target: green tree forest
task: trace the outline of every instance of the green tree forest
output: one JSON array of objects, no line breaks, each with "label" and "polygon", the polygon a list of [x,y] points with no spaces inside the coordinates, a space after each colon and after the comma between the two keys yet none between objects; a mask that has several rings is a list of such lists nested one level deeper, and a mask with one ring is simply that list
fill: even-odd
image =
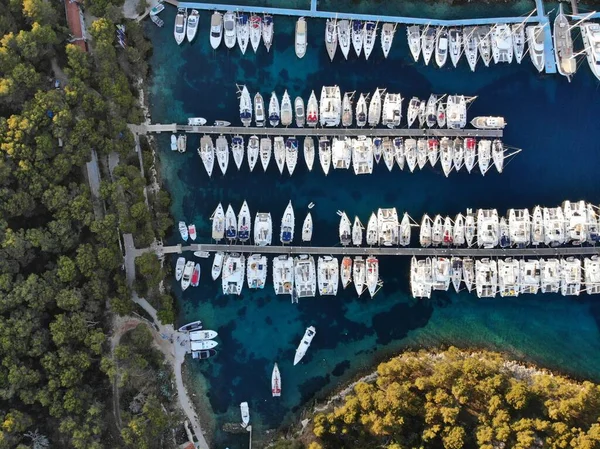
[{"label": "green tree forest", "polygon": [[[66,448],[89,449],[131,447],[166,447],[154,433],[168,428],[161,396],[153,392],[139,410],[145,420],[130,412],[123,417],[124,433],[114,432],[111,399],[112,385],[107,374],[116,370],[108,356],[109,308],[119,313],[129,313],[133,307],[121,268],[122,256],[118,244],[119,225],[135,235],[136,241],[151,241],[154,236],[145,213],[132,217],[130,206],[140,199],[140,184],[147,182],[138,174],[132,174],[129,165],[135,166],[133,138],[125,124],[139,123],[142,115],[136,103],[137,94],[131,86],[148,70],[144,58],[150,49],[138,24],[127,23],[128,49],[123,51],[116,45],[115,25],[106,15],[119,21],[118,4],[102,3],[89,5],[100,18],[87,26],[92,39],[90,54],[69,43],[63,2],[39,0],[0,0],[0,281],[0,448]],[[99,215],[95,213],[85,175],[85,165],[94,149],[98,153],[104,182]],[[118,152],[122,165],[114,174],[114,186],[104,162],[110,152]],[[129,430],[133,421],[143,422],[151,438],[142,438]],[[60,88],[54,87],[54,77],[63,79]],[[169,222],[161,217],[163,233]],[[150,363],[156,365],[155,355],[150,354]],[[123,385],[128,392],[137,386]]]},{"label": "green tree forest", "polygon": [[488,352],[469,353],[450,348],[440,353],[408,352],[378,366],[378,377],[374,383],[359,382],[335,411],[315,415],[313,431],[317,439],[309,445],[310,449],[375,448],[398,449],[428,448],[533,449],[590,449],[600,447],[600,386],[588,382],[578,383],[556,375],[529,370],[509,362],[500,354]]}]

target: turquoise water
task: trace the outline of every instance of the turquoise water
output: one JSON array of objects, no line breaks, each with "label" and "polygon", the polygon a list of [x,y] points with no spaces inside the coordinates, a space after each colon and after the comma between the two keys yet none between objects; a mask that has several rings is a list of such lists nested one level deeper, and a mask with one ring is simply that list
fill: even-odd
[{"label": "turquoise water", "polygon": [[[385,87],[406,97],[450,92],[478,96],[468,115],[495,114],[507,117],[506,144],[524,149],[507,167],[504,174],[475,175],[453,174],[447,179],[432,169],[412,174],[376,167],[375,175],[357,178],[349,172],[332,171],[326,178],[318,168],[309,175],[301,162],[292,178],[280,176],[273,163],[266,174],[258,167],[252,175],[244,165],[239,173],[231,166],[227,175],[209,180],[195,151],[200,136],[189,137],[187,154],[172,154],[168,149],[168,136],[160,136],[162,172],[166,186],[173,195],[173,216],[197,224],[200,241],[210,241],[210,216],[218,202],[231,203],[237,211],[246,198],[252,211],[271,211],[276,227],[290,198],[300,222],[310,201],[317,203],[312,213],[315,224],[315,245],[331,245],[337,243],[338,208],[367,220],[373,208],[394,206],[418,218],[424,213],[454,214],[467,208],[496,207],[502,214],[509,208],[559,204],[566,199],[599,202],[600,130],[597,109],[600,99],[598,85],[583,60],[572,84],[558,76],[537,75],[528,60],[520,66],[480,67],[473,75],[463,60],[459,69],[426,67],[410,62],[404,28],[399,28],[389,59],[384,61],[377,47],[371,60],[329,61],[322,43],[324,23],[316,20],[309,21],[309,51],[302,61],[296,59],[293,48],[293,19],[275,18],[275,44],[269,55],[261,48],[258,54],[210,50],[207,37],[209,15],[202,14],[197,42],[178,48],[172,37],[173,9],[164,12],[165,28],[147,27],[156,49],[151,62],[154,74],[151,90],[152,114],[154,122],[184,122],[189,115],[238,122],[235,83],[246,84],[253,94],[259,87],[264,96],[275,90],[280,96],[287,87],[291,96],[302,95],[306,100],[312,89],[319,90],[323,84],[339,84],[343,91],[373,92],[376,87]],[[239,402],[249,401],[255,440],[267,429],[295,422],[302,407],[403,348],[448,345],[491,348],[573,376],[600,381],[600,297],[565,298],[555,295],[526,296],[515,299],[479,300],[470,295],[436,292],[431,300],[413,300],[408,293],[409,259],[381,258],[380,263],[384,287],[373,300],[344,291],[335,298],[316,298],[291,305],[288,297],[275,297],[270,280],[264,292],[245,291],[241,297],[224,297],[220,292],[220,283],[210,281],[210,260],[200,261],[204,272],[200,288],[188,290],[182,295],[177,285],[172,286],[179,297],[180,323],[202,318],[206,327],[219,331],[218,356],[206,362],[189,361],[189,368],[208,383],[208,398],[219,427],[225,422],[239,422]],[[318,332],[302,364],[292,367],[293,354],[305,328],[313,324]],[[270,375],[274,361],[280,364],[283,392],[281,399],[270,398]],[[217,447],[246,448],[247,437],[216,432]]]}]

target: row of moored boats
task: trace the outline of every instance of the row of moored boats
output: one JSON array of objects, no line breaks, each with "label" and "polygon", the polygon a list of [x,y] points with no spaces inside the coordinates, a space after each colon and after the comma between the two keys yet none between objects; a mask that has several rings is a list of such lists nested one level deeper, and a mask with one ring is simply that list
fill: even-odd
[{"label": "row of moored boats", "polygon": [[434,290],[448,291],[451,282],[457,292],[461,290],[463,281],[469,293],[474,287],[478,298],[495,297],[498,293],[502,297],[515,297],[521,294],[552,293],[560,293],[564,296],[578,296],[582,291],[591,294],[600,294],[600,261],[598,256],[585,257],[583,261],[576,257],[540,259],[527,259],[501,258],[497,260],[485,258],[475,260],[469,257],[435,257],[422,259],[412,258],[410,276],[411,291],[413,296],[430,298]]},{"label": "row of moored boats", "polygon": [[[411,173],[416,169],[424,169],[428,164],[435,168],[439,160],[443,173],[447,176],[454,170],[459,172],[464,166],[469,173],[477,166],[484,176],[493,165],[501,173],[504,168],[504,161],[521,150],[507,153],[501,140],[477,139],[473,137],[451,139],[447,137],[412,138],[392,137],[336,137],[330,138],[323,136],[317,140],[307,135],[303,140],[303,156],[307,169],[311,172],[317,157],[323,171],[327,175],[331,169],[353,169],[356,175],[373,173],[374,166],[382,160],[390,172],[396,164],[402,171],[406,166]],[[222,174],[226,174],[231,156],[239,171],[246,157],[251,173],[259,161],[265,173],[273,158],[280,173],[286,169],[291,176],[295,172],[299,159],[299,139],[294,136],[286,137],[278,136],[274,138],[253,136],[249,137],[247,145],[243,136],[235,135],[229,140],[224,135],[218,136],[215,143],[208,134],[201,138],[198,152],[208,176],[212,176],[216,160]]]},{"label": "row of moored boats", "polygon": [[[338,47],[345,59],[348,59],[352,47],[358,58],[363,54],[367,61],[376,45],[378,30],[378,23],[371,21],[336,19],[327,19],[325,30],[325,46],[330,59],[333,61]],[[391,49],[397,25],[390,23],[384,23],[381,28],[380,37],[381,48],[385,58],[387,58]]]}]

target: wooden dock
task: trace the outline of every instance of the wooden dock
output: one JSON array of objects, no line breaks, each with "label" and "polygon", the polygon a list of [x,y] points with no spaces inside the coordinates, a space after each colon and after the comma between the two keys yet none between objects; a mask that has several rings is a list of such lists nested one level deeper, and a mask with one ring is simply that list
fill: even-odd
[{"label": "wooden dock", "polygon": [[296,255],[303,254],[353,256],[417,256],[424,257],[428,256],[487,257],[551,257],[558,258],[572,256],[583,256],[600,255],[600,247],[591,247],[566,246],[554,248],[546,247],[532,247],[520,249],[515,248],[507,249],[500,248],[486,249],[474,247],[468,248],[459,248],[431,247],[427,248],[409,247],[344,247],[340,246],[328,247],[296,246],[263,246],[232,244],[193,244],[189,245],[164,246],[158,250],[165,254],[180,254],[184,252],[205,251],[210,253],[217,252],[240,253],[281,254]]},{"label": "wooden dock", "polygon": [[302,128],[270,127],[236,127],[198,126],[172,124],[129,125],[132,132],[139,135],[150,133],[164,133],[223,134],[269,136],[326,136],[349,137],[366,136],[373,137],[377,136],[386,137],[467,137],[502,138],[504,130],[454,129],[386,128],[316,128],[306,127]]}]

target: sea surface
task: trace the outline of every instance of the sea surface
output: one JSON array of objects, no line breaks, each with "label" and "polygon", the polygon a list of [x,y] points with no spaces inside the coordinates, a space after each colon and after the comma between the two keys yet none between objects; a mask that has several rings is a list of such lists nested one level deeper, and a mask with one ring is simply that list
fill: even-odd
[{"label": "sea surface", "polygon": [[[338,51],[334,64],[329,61],[323,43],[324,21],[308,20],[309,46],[305,59],[297,60],[293,46],[294,19],[276,16],[274,46],[268,54],[262,46],[256,56],[250,47],[244,57],[237,49],[212,51],[208,41],[209,13],[202,13],[197,41],[177,47],[172,35],[174,9],[169,7],[161,14],[167,25],[161,30],[148,23],[148,33],[153,42],[151,97],[153,122],[183,124],[190,115],[239,123],[235,83],[247,85],[252,95],[259,89],[267,101],[272,90],[281,97],[284,89],[307,100],[312,89],[319,93],[322,85],[340,84],[342,91],[373,92],[377,87],[400,93],[407,99],[414,95],[425,98],[432,93],[458,93],[478,97],[469,110],[469,116],[501,115],[508,119],[504,144],[524,150],[508,163],[502,175],[492,170],[484,177],[478,174],[454,173],[446,180],[439,168],[415,172],[388,172],[382,162],[371,176],[355,177],[352,171],[323,174],[317,162],[312,173],[308,173],[301,157],[293,177],[280,175],[273,162],[265,175],[259,163],[252,174],[245,163],[239,173],[231,161],[227,176],[221,176],[216,166],[212,180],[207,177],[196,151],[200,136],[189,136],[187,154],[170,153],[167,134],[158,138],[163,180],[172,197],[173,218],[197,224],[200,242],[210,242],[210,216],[218,203],[231,204],[237,212],[246,199],[253,215],[258,211],[271,211],[276,241],[281,217],[290,199],[296,210],[296,240],[309,203],[316,203],[312,213],[315,224],[313,245],[337,244],[338,209],[360,217],[365,224],[372,210],[393,206],[419,220],[424,213],[453,215],[468,208],[497,208],[502,215],[510,208],[559,205],[564,199],[600,202],[600,151],[599,84],[591,74],[584,59],[580,59],[579,71],[571,83],[558,75],[539,75],[526,57],[522,65],[479,67],[471,74],[464,59],[457,70],[448,66],[443,69],[411,62],[403,27],[399,27],[389,59],[384,60],[378,43],[369,62],[352,55],[346,62]],[[221,295],[219,282],[210,280],[211,259],[201,261],[203,273],[200,287],[184,292],[173,282],[180,309],[179,324],[202,319],[206,329],[218,330],[218,356],[203,362],[189,360],[187,367],[198,380],[198,396],[206,395],[216,423],[216,447],[244,448],[249,437],[221,432],[223,422],[240,422],[239,402],[249,401],[255,443],[266,436],[266,430],[295,423],[304,407],[404,348],[426,348],[453,345],[465,348],[488,348],[576,377],[600,381],[600,297],[564,298],[558,295],[523,296],[515,299],[477,299],[475,295],[435,292],[430,300],[414,300],[409,293],[409,258],[380,258],[383,287],[374,298],[357,298],[352,287],[335,297],[318,297],[291,304],[289,297],[274,296],[270,271],[265,291],[244,291],[240,297]],[[292,366],[294,353],[306,327],[313,325],[318,331],[306,356],[298,366]],[[281,369],[283,394],[278,400],[271,397],[270,376],[274,361]],[[169,242],[179,243],[176,228]]]}]

